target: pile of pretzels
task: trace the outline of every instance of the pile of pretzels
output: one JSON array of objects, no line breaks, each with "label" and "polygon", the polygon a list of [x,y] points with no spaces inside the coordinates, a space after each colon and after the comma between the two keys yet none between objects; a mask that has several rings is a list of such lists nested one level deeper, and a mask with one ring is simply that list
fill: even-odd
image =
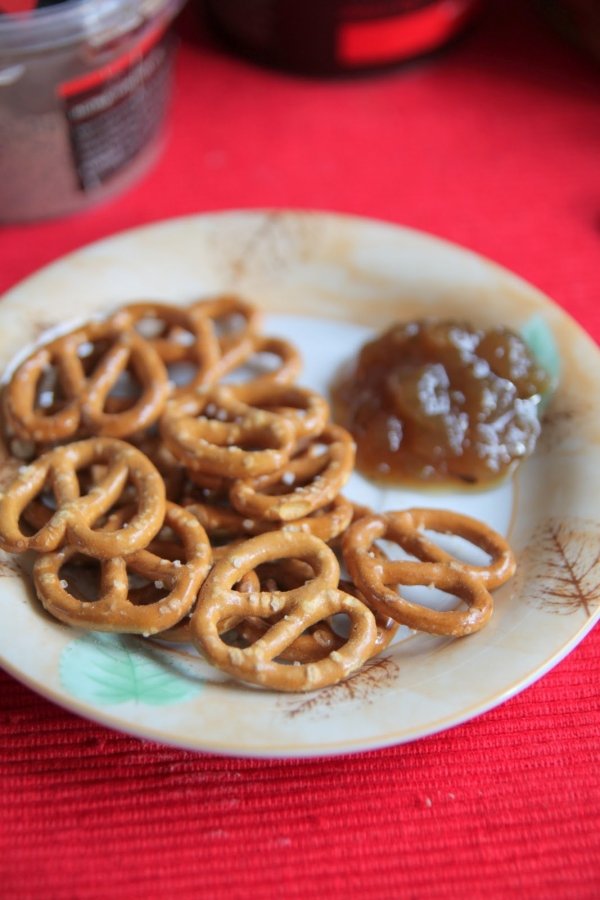
[{"label": "pile of pretzels", "polygon": [[[462,636],[481,629],[493,613],[492,591],[512,576],[516,563],[507,541],[480,521],[444,510],[412,509],[376,514],[351,502],[341,493],[353,469],[355,449],[351,434],[331,421],[328,403],[321,395],[296,383],[302,366],[298,351],[286,341],[261,335],[258,308],[237,297],[224,296],[180,306],[154,302],[133,304],[37,346],[6,380],[2,396],[3,441],[20,466],[0,498],[0,547],[11,554],[34,552],[32,572],[37,596],[49,614],[76,628],[128,633],[194,645],[207,660],[236,679],[279,691],[316,690],[348,678],[390,643],[400,625],[439,635]],[[430,532],[457,535],[485,551],[489,564],[472,566],[452,556],[433,540]],[[461,600],[460,607],[442,612],[405,598],[402,588],[415,585],[434,587]],[[400,547],[404,557],[391,559],[383,545]]]}]

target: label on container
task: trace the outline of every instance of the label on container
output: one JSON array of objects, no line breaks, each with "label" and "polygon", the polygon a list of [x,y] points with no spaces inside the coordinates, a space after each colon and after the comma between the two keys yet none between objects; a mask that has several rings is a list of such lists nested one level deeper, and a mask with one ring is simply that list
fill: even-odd
[{"label": "label on container", "polygon": [[479,0],[375,0],[371,3],[364,0],[343,0],[343,14],[338,25],[336,55],[341,64],[347,66],[360,66],[395,61],[412,57],[430,51],[444,43],[460,31],[479,4]]},{"label": "label on container", "polygon": [[169,96],[171,37],[162,29],[148,36],[134,48],[107,65],[60,85],[59,92],[64,104],[75,165],[81,187],[84,191],[91,190],[105,183],[133,161],[157,134],[163,122]]}]

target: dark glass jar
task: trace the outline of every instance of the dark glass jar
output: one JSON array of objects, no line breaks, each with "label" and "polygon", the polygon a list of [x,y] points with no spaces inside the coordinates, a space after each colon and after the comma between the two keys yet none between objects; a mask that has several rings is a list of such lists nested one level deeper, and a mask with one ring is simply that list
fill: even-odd
[{"label": "dark glass jar", "polygon": [[390,66],[431,52],[449,41],[463,29],[482,5],[482,0],[206,0],[209,20],[221,36],[237,50],[260,62],[301,73],[318,75],[348,73]]},{"label": "dark glass jar", "polygon": [[574,43],[590,51],[600,61],[600,0],[539,0],[539,5],[559,30]]}]

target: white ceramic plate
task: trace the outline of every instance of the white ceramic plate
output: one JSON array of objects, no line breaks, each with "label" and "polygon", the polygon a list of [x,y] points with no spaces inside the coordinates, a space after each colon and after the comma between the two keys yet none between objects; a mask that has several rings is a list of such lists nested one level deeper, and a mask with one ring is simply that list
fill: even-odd
[{"label": "white ceramic plate", "polygon": [[[571,319],[531,286],[478,256],[425,235],[373,221],[323,214],[242,212],[175,220],[129,232],[88,247],[50,266],[9,292],[0,303],[0,365],[3,370],[17,351],[51,328],[145,297],[181,303],[227,290],[237,292],[265,308],[265,332],[289,337],[300,347],[305,359],[304,383],[325,391],[336,367],[372,333],[394,321],[434,314],[468,319],[482,326],[504,324],[524,332],[548,366],[560,365],[560,385],[548,409],[542,438],[535,453],[510,484],[477,494],[421,494],[381,490],[354,475],[345,494],[384,510],[416,505],[446,506],[481,518],[508,535],[520,562],[517,577],[495,594],[496,608],[491,624],[479,633],[456,641],[406,633],[379,659],[346,683],[308,695],[283,695],[232,683],[185,648],[165,647],[142,639],[78,633],[52,620],[42,611],[18,565],[7,555],[0,559],[0,662],[9,672],[42,694],[76,712],[117,729],[188,748],[228,754],[271,757],[337,754],[405,742],[456,725],[506,700],[546,672],[581,640],[599,616],[600,460],[600,359],[596,346]],[[5,461],[1,475],[6,482],[12,470]]]}]

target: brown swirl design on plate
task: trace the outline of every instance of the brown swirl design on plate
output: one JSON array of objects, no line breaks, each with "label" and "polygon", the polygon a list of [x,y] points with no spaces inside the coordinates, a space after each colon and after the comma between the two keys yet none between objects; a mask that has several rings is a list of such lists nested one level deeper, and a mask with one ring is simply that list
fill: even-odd
[{"label": "brown swirl design on plate", "polygon": [[577,613],[582,609],[589,618],[600,604],[600,523],[589,519],[572,518],[548,518],[534,531],[527,547],[519,559],[518,589],[528,602],[540,609],[562,615]]},{"label": "brown swirl design on plate", "polygon": [[59,324],[62,324],[62,321],[37,319],[32,319],[30,325],[31,330],[29,339],[33,342],[37,340],[50,331],[56,329]]},{"label": "brown swirl design on plate", "polygon": [[361,670],[346,680],[322,689],[312,694],[300,697],[286,703],[284,714],[290,718],[315,712],[325,716],[335,707],[344,702],[359,701],[363,703],[373,703],[380,691],[392,687],[396,680],[400,670],[398,663],[389,657],[383,657],[369,660]]},{"label": "brown swirl design on plate", "polygon": [[596,434],[598,430],[593,404],[582,398],[575,404],[551,404],[542,419],[542,429],[536,450],[537,454],[546,454],[556,452],[581,452],[581,436],[585,434],[594,439],[600,440],[600,433]]},{"label": "brown swirl design on plate", "polygon": [[23,572],[17,560],[1,551],[0,552],[0,578],[9,577],[17,578],[22,576]]},{"label": "brown swirl design on plate", "polygon": [[223,243],[223,235],[208,235],[214,239],[213,256],[222,257],[222,265],[227,270],[229,279],[236,286],[247,278],[262,277],[267,273],[272,277],[287,270],[301,259],[308,259],[318,244],[316,236],[310,222],[305,221],[283,211],[273,211],[256,218],[250,229],[247,225],[239,236],[240,246],[233,255],[230,248],[235,245],[232,239],[236,236],[227,232]]}]

